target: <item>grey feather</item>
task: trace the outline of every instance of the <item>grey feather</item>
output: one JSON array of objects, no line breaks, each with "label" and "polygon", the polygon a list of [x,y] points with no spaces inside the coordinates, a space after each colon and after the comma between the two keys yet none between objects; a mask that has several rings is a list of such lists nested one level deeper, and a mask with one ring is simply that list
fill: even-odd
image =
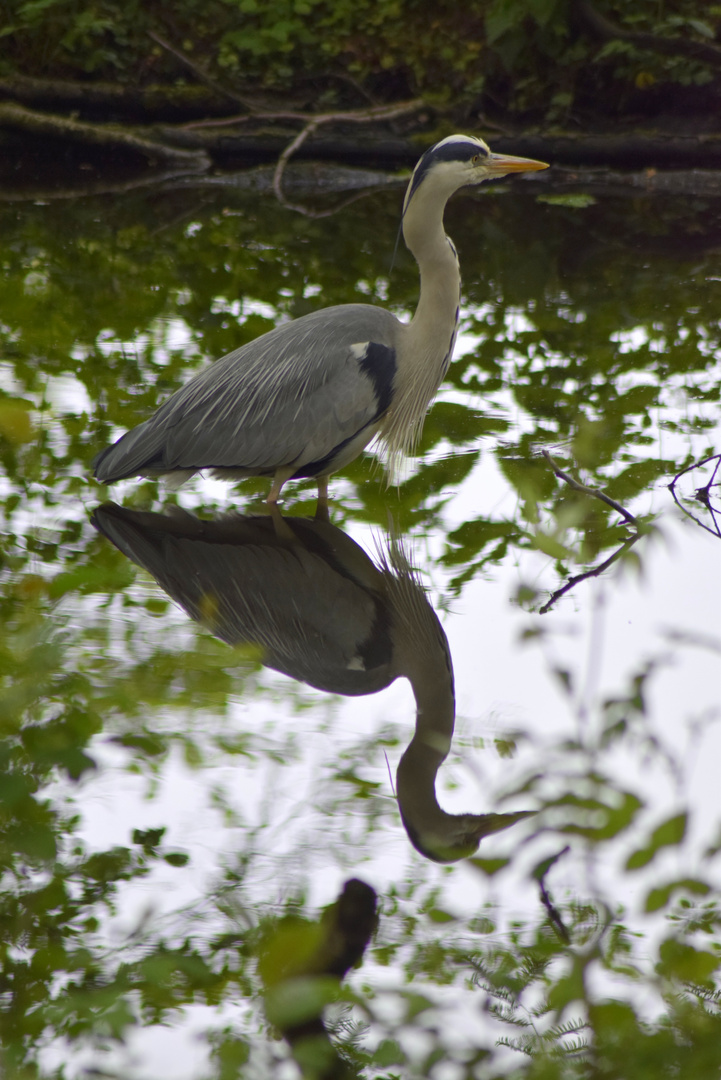
[{"label": "grey feather", "polygon": [[149,419],[102,452],[94,461],[95,477],[105,483],[136,475],[164,475],[183,480],[199,469],[210,469],[223,476],[274,475],[268,503],[276,503],[284,483],[294,477],[316,476],[321,501],[327,496],[327,477],[359,455],[377,433],[386,449],[391,467],[416,443],[429,405],[444,378],[451,359],[458,325],[460,278],[457,252],[442,228],[445,203],[456,190],[507,173],[547,168],[542,163],[490,153],[482,139],[454,134],[428,150],[416,166],[405,196],[402,224],[404,240],[417,261],[421,277],[421,293],[415,315],[409,324],[402,324],[387,310],[367,305],[347,305],[320,310],[278,328],[215,362],[178,391]]},{"label": "grey feather", "polygon": [[[338,445],[350,439],[378,419],[378,399],[372,378],[363,371],[352,346],[372,341],[393,350],[401,324],[390,312],[368,305],[344,305],[316,312],[280,326],[210,365],[176,393],[154,415],[111,446],[96,461],[95,476],[104,483],[140,473],[213,468],[273,473],[282,464],[302,466],[327,457]],[[275,434],[271,445],[267,436],[269,421]]]}]

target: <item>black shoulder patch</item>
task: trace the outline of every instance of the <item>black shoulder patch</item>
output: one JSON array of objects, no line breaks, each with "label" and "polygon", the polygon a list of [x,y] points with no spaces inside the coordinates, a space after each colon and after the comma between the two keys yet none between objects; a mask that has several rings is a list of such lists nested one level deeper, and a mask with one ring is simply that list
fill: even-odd
[{"label": "black shoulder patch", "polygon": [[376,401],[376,409],[373,417],[367,421],[363,428],[347,437],[338,444],[323,458],[306,464],[293,474],[292,479],[318,476],[328,471],[333,471],[332,464],[347,444],[357,437],[361,430],[375,423],[389,409],[393,396],[393,386],[396,370],[396,357],[394,348],[374,342],[366,343],[363,353],[357,360],[360,370],[371,380]]},{"label": "black shoulder patch", "polygon": [[377,409],[375,419],[377,419],[387,411],[391,404],[393,395],[393,386],[397,367],[395,350],[390,347],[374,342],[369,342],[363,356],[358,362],[362,372],[371,379],[377,402]]}]

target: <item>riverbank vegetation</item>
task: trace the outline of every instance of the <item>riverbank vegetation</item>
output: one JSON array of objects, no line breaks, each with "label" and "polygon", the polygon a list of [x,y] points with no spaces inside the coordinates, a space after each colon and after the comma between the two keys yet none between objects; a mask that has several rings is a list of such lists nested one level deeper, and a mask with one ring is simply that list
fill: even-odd
[{"label": "riverbank vegetation", "polygon": [[[510,139],[530,134],[554,140],[554,160],[559,160],[558,135],[567,139],[560,158],[571,164],[712,165],[721,153],[712,122],[721,104],[721,6],[690,0],[640,0],[632,6],[612,0],[444,0],[231,0],[120,4],[110,0],[5,0],[0,35],[0,130],[12,141],[18,131],[38,138],[118,146],[129,152],[204,169],[209,163],[250,154],[271,159],[310,123],[305,153],[346,161],[363,122],[365,154],[375,164],[405,164],[417,155],[416,136],[423,145],[459,126]],[[352,139],[338,138],[350,120]]]}]

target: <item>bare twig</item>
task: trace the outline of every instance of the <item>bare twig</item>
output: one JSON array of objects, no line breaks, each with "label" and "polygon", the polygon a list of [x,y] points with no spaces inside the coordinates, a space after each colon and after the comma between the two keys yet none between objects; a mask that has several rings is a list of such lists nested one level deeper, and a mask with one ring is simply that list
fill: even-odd
[{"label": "bare twig", "polygon": [[[721,539],[721,531],[714,509],[710,503],[710,489],[714,484],[717,473],[721,464],[721,454],[715,454],[693,463],[675,475],[668,487],[676,504],[682,512],[708,533]],[[683,506],[676,494],[675,486],[678,480],[687,473],[712,461],[717,461],[710,480],[707,484],[696,490],[695,497],[708,509],[714,524],[714,529],[707,526],[692,513]]]},{"label": "bare twig", "polygon": [[394,798],[397,798],[393,776],[390,764],[387,753],[384,750],[384,755],[387,767],[391,789]]},{"label": "bare twig", "polygon": [[477,114],[478,119],[484,128],[499,132],[501,134],[508,137],[513,138],[516,133],[507,126],[498,123],[489,119],[487,115],[479,111]]},{"label": "bare twig", "polygon": [[301,204],[292,203],[285,199],[281,200],[286,207],[312,219],[320,219],[332,216],[336,214],[355,202],[367,197],[372,192],[366,191],[362,191],[356,193],[339,203],[335,204],[331,207],[323,210],[314,210]]},{"label": "bare twig", "polygon": [[622,543],[620,547],[607,559],[599,565],[571,578],[560,588],[552,593],[546,604],[539,609],[539,614],[546,614],[560,597],[584,580],[599,576],[628,551],[640,538],[643,534],[640,529],[638,520],[620,504],[599,490],[580,483],[556,465],[549,453],[543,448],[543,455],[551,466],[555,474],[574,490],[598,499],[609,505],[636,529],[635,533]]},{"label": "bare twig", "polygon": [[66,200],[97,195],[119,194],[151,187],[161,187],[167,183],[188,178],[188,168],[181,162],[174,166],[170,162],[165,169],[148,171],[124,180],[102,178],[83,182],[77,182],[54,188],[51,184],[24,185],[20,188],[3,190],[0,185],[0,202],[21,202]]},{"label": "bare twig", "polygon": [[392,106],[378,106],[363,110],[317,114],[306,114],[298,113],[295,118],[306,120],[305,126],[286,147],[279,157],[276,167],[273,186],[276,196],[281,203],[299,212],[313,214],[313,212],[302,206],[290,203],[285,197],[282,190],[282,180],[285,167],[291,157],[309,136],[313,134],[321,125],[332,123],[365,123],[373,121],[387,121],[409,113],[423,107],[424,103],[420,98]]},{"label": "bare twig", "polygon": [[555,928],[560,938],[565,944],[569,944],[571,939],[569,932],[564,923],[560,913],[553,903],[549,893],[545,886],[545,879],[551,867],[571,850],[568,844],[554,857],[546,862],[541,873],[537,875],[542,904],[546,909],[552,924]]},{"label": "bare twig", "polygon": [[668,486],[671,490],[679,479],[688,472],[701,467],[711,461],[716,460],[721,458],[721,454],[714,454],[693,463],[677,473],[672,481]]},{"label": "bare twig", "polygon": [[617,511],[625,520],[636,527],[638,527],[638,520],[620,504],[598,489],[589,487],[580,483],[562,470],[556,465],[548,451],[542,450],[543,455],[551,466],[556,476],[564,480],[572,489],[599,499],[607,504]]},{"label": "bare twig", "polygon": [[277,111],[279,112],[246,113],[225,117],[190,121],[182,125],[182,130],[188,130],[232,126],[254,121],[260,121],[284,119],[293,120],[302,119],[305,114],[288,111]]},{"label": "bare twig", "polygon": [[199,66],[183,53],[161,37],[155,32],[150,30],[147,35],[164,49],[170,53],[192,72],[204,84],[215,93],[243,105],[247,104],[243,99],[231,91],[226,89],[218,83]]},{"label": "bare twig", "polygon": [[552,593],[547,603],[539,609],[539,614],[546,614],[560,597],[584,580],[599,576],[621,557],[641,538],[642,533],[638,532],[626,540],[606,561],[594,568],[571,578],[560,588]]}]

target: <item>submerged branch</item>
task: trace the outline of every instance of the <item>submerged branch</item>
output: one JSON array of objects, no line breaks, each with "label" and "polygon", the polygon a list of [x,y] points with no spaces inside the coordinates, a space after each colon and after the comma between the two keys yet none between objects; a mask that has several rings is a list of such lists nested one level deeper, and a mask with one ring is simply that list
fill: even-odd
[{"label": "submerged branch", "polygon": [[626,539],[612,555],[601,564],[571,578],[560,588],[553,592],[545,605],[539,609],[539,614],[547,613],[558,599],[582,581],[599,576],[624,555],[644,534],[638,520],[620,504],[598,489],[580,483],[556,465],[549,453],[544,448],[542,452],[555,474],[574,490],[598,499],[610,506],[635,528],[635,533]]},{"label": "submerged branch", "polygon": [[548,451],[544,449],[541,451],[557,477],[564,480],[572,489],[599,499],[614,509],[628,522],[638,528],[638,520],[620,504],[598,489],[592,488],[580,483],[556,465]]},{"label": "submerged branch", "polygon": [[[721,539],[721,532],[715,511],[710,502],[711,487],[716,486],[715,479],[721,464],[721,454],[715,454],[693,463],[676,474],[668,487],[676,504],[682,512],[702,528]],[[709,483],[695,490],[695,498],[707,508],[714,524],[714,529],[707,526],[682,505],[676,493],[675,486],[678,480],[687,473],[712,461],[717,461]]]},{"label": "submerged branch", "polygon": [[629,538],[606,560],[601,564],[589,570],[568,579],[564,586],[553,592],[546,603],[539,610],[539,614],[546,614],[562,596],[584,580],[599,576],[618,560],[640,539],[643,534],[639,532]]},{"label": "submerged branch", "polygon": [[141,131],[124,125],[96,123],[33,110],[11,102],[0,103],[0,126],[15,128],[37,135],[51,136],[88,144],[121,147],[141,154],[152,161],[162,160],[185,163],[189,168],[204,169],[210,165],[208,156],[203,150],[182,148],[159,141]]}]

